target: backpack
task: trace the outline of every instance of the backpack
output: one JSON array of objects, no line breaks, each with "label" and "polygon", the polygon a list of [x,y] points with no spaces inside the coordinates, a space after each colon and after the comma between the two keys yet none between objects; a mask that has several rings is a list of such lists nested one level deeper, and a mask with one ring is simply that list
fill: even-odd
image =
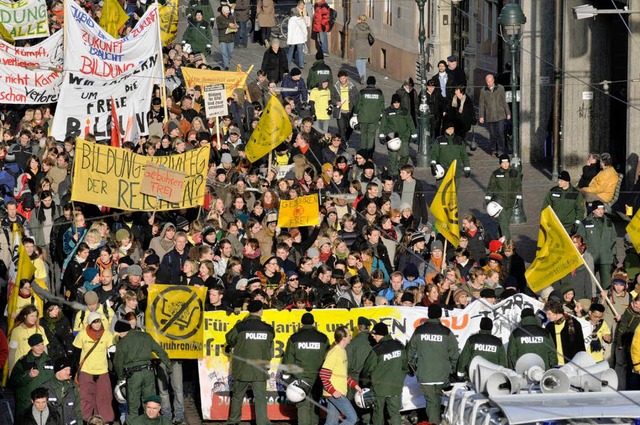
[{"label": "backpack", "polygon": [[330,30],[332,29],[334,25],[337,20],[338,16],[337,12],[334,8],[330,8],[329,25]]}]

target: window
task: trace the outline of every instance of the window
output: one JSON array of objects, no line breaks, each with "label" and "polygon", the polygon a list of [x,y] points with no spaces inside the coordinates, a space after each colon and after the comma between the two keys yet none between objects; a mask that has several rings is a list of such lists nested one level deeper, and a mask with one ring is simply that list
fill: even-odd
[{"label": "window", "polygon": [[367,0],[366,11],[366,15],[369,17],[367,18],[375,19],[375,1],[377,0]]},{"label": "window", "polygon": [[392,14],[392,7],[391,0],[384,0],[384,23],[389,26],[392,26],[393,17]]},{"label": "window", "polygon": [[387,54],[386,49],[382,48],[381,48],[380,63],[380,67],[383,69],[387,69]]}]

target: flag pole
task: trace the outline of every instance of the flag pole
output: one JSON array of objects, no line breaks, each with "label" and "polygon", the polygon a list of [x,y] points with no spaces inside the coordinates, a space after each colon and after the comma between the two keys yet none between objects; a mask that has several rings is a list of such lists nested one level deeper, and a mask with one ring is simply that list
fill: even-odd
[{"label": "flag pole", "polygon": [[158,0],[155,1],[156,9],[156,13],[157,27],[159,43],[159,52],[158,57],[161,69],[160,88],[161,99],[163,104],[164,114],[163,125],[169,120],[169,115],[167,103],[166,87],[165,78],[165,71],[164,67],[162,51],[163,47],[162,37],[162,33],[160,25],[160,13]]}]

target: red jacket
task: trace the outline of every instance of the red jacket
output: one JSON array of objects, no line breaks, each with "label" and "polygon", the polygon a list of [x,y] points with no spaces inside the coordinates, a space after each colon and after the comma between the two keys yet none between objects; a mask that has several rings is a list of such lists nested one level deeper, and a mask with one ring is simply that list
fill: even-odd
[{"label": "red jacket", "polygon": [[329,18],[330,20],[330,8],[326,1],[327,0],[320,0],[314,5],[313,26],[313,32],[330,32]]}]

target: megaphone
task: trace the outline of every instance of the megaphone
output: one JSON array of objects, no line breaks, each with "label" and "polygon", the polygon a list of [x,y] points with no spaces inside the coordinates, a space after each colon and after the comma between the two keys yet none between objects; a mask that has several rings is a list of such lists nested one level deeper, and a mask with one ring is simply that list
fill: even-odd
[{"label": "megaphone", "polygon": [[[596,363],[593,360],[589,361],[583,356],[578,358],[576,363],[571,362],[559,369],[553,369],[545,372],[540,382],[540,386],[543,393],[557,393],[568,392],[571,386],[588,392],[607,392],[617,390],[618,380],[615,370],[611,369],[607,361]],[[586,364],[593,364],[587,367],[580,366],[579,363]]]},{"label": "megaphone", "polygon": [[528,381],[537,383],[541,380],[545,371],[545,366],[544,361],[538,354],[532,353],[527,353],[520,357],[517,361],[515,366],[515,370],[517,374],[527,379]]},{"label": "megaphone", "polygon": [[469,373],[471,380],[478,393],[487,393],[489,396],[514,394],[527,385],[527,381],[515,372],[511,370],[493,363],[480,356],[475,356],[472,360],[469,367]]},{"label": "megaphone", "polygon": [[[617,390],[618,386],[618,377],[614,369],[610,368],[597,373],[584,373],[571,378],[571,386],[579,388],[586,392],[613,392]],[[607,363],[606,361],[602,363]]]}]

